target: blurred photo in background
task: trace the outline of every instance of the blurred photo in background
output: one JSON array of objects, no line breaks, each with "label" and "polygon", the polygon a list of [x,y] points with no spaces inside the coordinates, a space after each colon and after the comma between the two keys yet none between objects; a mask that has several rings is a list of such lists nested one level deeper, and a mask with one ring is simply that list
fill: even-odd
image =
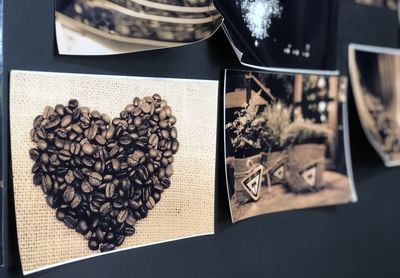
[{"label": "blurred photo in background", "polygon": [[210,0],[84,0],[56,0],[55,20],[57,43],[59,53],[67,55],[108,55],[179,46],[203,40],[211,36],[218,28],[222,22],[222,18]]}]

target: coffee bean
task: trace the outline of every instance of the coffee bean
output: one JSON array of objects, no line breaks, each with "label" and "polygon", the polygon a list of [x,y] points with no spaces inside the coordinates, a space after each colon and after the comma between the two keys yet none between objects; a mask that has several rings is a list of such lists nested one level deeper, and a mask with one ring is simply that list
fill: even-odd
[{"label": "coffee bean", "polygon": [[109,140],[113,138],[115,132],[115,128],[112,124],[111,126],[108,127],[110,128],[108,128],[105,136],[106,140]]},{"label": "coffee bean", "polygon": [[35,161],[37,161],[39,159],[40,155],[39,151],[36,149],[30,149],[29,154],[31,159]]},{"label": "coffee bean", "polygon": [[176,124],[177,119],[176,118],[176,117],[171,115],[168,120],[171,126]]},{"label": "coffee bean", "polygon": [[62,119],[60,125],[63,129],[64,128],[70,125],[72,121],[72,116],[70,115],[65,115]]},{"label": "coffee bean", "polygon": [[89,249],[95,251],[99,249],[99,245],[97,241],[95,240],[97,239],[90,239],[88,243],[88,245]]},{"label": "coffee bean", "polygon": [[165,140],[169,139],[170,135],[170,133],[166,130],[162,130],[161,133],[162,138],[166,139]]},{"label": "coffee bean", "polygon": [[111,243],[105,243],[100,246],[100,251],[102,252],[106,252],[111,251],[115,249],[115,245]]},{"label": "coffee bean", "polygon": [[74,209],[78,207],[81,203],[82,197],[79,193],[76,193],[70,205],[70,207]]},{"label": "coffee bean", "polygon": [[102,205],[101,206],[99,210],[100,214],[104,217],[105,216],[111,212],[112,208],[111,204],[108,202],[106,203],[105,203]]},{"label": "coffee bean", "polygon": [[139,150],[135,150],[134,153],[128,156],[128,164],[133,167],[137,166],[142,158],[144,157],[144,152]]},{"label": "coffee bean", "polygon": [[85,180],[81,185],[81,188],[82,192],[87,193],[87,194],[92,192],[93,191],[93,187],[89,184],[89,182]]},{"label": "coffee bean", "polygon": [[75,123],[76,124],[72,124],[72,129],[75,133],[79,134],[83,132],[82,128],[77,124]]},{"label": "coffee bean", "polygon": [[71,155],[69,151],[65,150],[61,150],[59,153],[58,159],[59,158],[61,160],[65,162],[65,161],[69,161],[71,159]]},{"label": "coffee bean", "polygon": [[175,142],[174,140],[171,146],[171,150],[174,152],[172,153],[176,153],[178,151],[179,147],[179,142],[175,140]]},{"label": "coffee bean", "polygon": [[99,111],[95,110],[94,109],[91,113],[91,117],[96,120],[101,119],[101,113]]},{"label": "coffee bean", "polygon": [[72,117],[73,120],[75,121],[79,119],[81,114],[81,112],[80,108],[76,108],[73,112]]},{"label": "coffee bean", "polygon": [[66,226],[71,229],[74,229],[76,224],[76,222],[74,218],[72,216],[66,215],[63,221]]},{"label": "coffee bean", "polygon": [[72,170],[68,170],[67,173],[64,178],[67,183],[67,184],[71,184],[75,179],[75,176],[73,171]]},{"label": "coffee bean", "polygon": [[85,176],[84,175],[81,170],[80,171],[77,167],[76,169],[74,169],[73,173],[75,177],[76,178],[80,180],[83,180]]},{"label": "coffee bean", "polygon": [[161,121],[166,119],[167,117],[167,115],[165,111],[163,110],[161,110],[159,114],[159,118]]},{"label": "coffee bean", "polygon": [[105,197],[111,199],[114,195],[115,191],[115,187],[113,183],[108,183],[105,189]]},{"label": "coffee bean", "polygon": [[133,200],[129,200],[129,206],[134,210],[136,210],[140,208],[140,203],[136,201]]},{"label": "coffee bean", "polygon": [[109,116],[103,113],[101,116],[102,121],[107,125],[110,124],[111,121],[109,117],[107,117]]},{"label": "coffee bean", "polygon": [[76,226],[76,231],[81,234],[83,235],[87,233],[88,229],[88,225],[86,221],[84,220],[79,220]]},{"label": "coffee bean", "polygon": [[45,194],[51,191],[52,185],[52,181],[50,176],[48,175],[43,175],[42,178],[42,188]]},{"label": "coffee bean", "polygon": [[68,203],[72,201],[74,199],[75,195],[75,189],[71,186],[67,186],[63,194],[63,198],[66,203]]},{"label": "coffee bean", "polygon": [[63,116],[64,114],[64,106],[60,104],[58,104],[57,106],[56,104],[54,111],[55,109],[55,111],[59,116]]},{"label": "coffee bean", "polygon": [[161,196],[160,193],[154,192],[153,194],[153,198],[156,203],[159,201]]},{"label": "coffee bean", "polygon": [[114,233],[110,232],[107,232],[104,236],[104,240],[111,243],[114,241],[115,237]]},{"label": "coffee bean", "polygon": [[127,224],[131,226],[134,226],[136,224],[136,220],[132,215],[128,215],[125,221],[126,223]]},{"label": "coffee bean", "polygon": [[166,175],[167,177],[171,177],[173,174],[173,168],[171,164],[167,166],[165,171],[166,173]]},{"label": "coffee bean", "polygon": [[90,184],[90,185],[94,186],[98,186],[102,183],[102,179],[103,179],[101,175],[100,174],[96,172],[92,172],[89,176],[89,180],[88,180]]},{"label": "coffee bean", "polygon": [[44,164],[48,164],[49,162],[49,155],[47,153],[43,153],[40,158],[40,161]]},{"label": "coffee bean", "polygon": [[38,149],[43,151],[47,149],[48,145],[46,141],[42,140],[39,140],[36,145],[36,146]]},{"label": "coffee bean", "polygon": [[125,227],[123,230],[124,235],[126,236],[130,236],[134,234],[135,232],[135,228],[131,227]]},{"label": "coffee bean", "polygon": [[49,116],[47,124],[45,125],[45,129],[48,130],[56,128],[60,123],[60,118],[58,114],[54,113]]},{"label": "coffee bean", "polygon": [[142,102],[140,107],[143,113],[147,114],[150,113],[151,109],[151,107],[149,103],[147,102]]},{"label": "coffee bean", "polygon": [[127,220],[128,215],[128,211],[127,210],[124,210],[120,211],[117,217],[117,221],[118,223],[122,223],[125,222],[126,218]]},{"label": "coffee bean", "polygon": [[123,241],[124,243],[125,237],[125,236],[121,234],[118,234],[117,237],[116,237],[114,242],[115,246],[118,246],[122,245]]},{"label": "coffee bean", "polygon": [[56,214],[56,218],[61,221],[63,221],[66,215],[65,212],[59,209],[57,209]]},{"label": "coffee bean", "polygon": [[106,144],[106,140],[104,136],[100,135],[96,135],[95,137],[95,141],[99,144],[101,145],[105,145]]},{"label": "coffee bean", "polygon": [[86,143],[82,146],[82,151],[87,155],[92,155],[95,151],[95,147],[94,149],[93,145],[88,142]]},{"label": "coffee bean", "polygon": [[120,136],[119,143],[123,146],[127,146],[131,144],[132,143],[132,139],[129,135],[125,135],[121,137]]},{"label": "coffee bean", "polygon": [[160,182],[160,185],[165,189],[169,188],[170,184],[170,180],[167,178],[162,178]]},{"label": "coffee bean", "polygon": [[79,105],[79,101],[75,99],[71,99],[70,101],[69,99],[68,106],[69,108],[74,109],[78,107]]},{"label": "coffee bean", "polygon": [[96,137],[98,130],[98,126],[96,125],[92,125],[94,126],[91,126],[88,132],[87,138],[90,140],[92,140]]},{"label": "coffee bean", "polygon": [[170,131],[170,135],[172,139],[177,139],[177,131],[176,127],[172,127]]},{"label": "coffee bean", "polygon": [[121,114],[120,115],[121,119],[127,119],[129,115],[127,111],[123,111],[119,113]]}]

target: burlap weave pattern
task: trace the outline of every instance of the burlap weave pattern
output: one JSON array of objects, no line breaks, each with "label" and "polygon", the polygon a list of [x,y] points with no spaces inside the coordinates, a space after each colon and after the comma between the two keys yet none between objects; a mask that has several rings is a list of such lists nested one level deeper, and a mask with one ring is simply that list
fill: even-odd
[{"label": "burlap weave pattern", "polygon": [[21,261],[24,272],[31,272],[43,267],[97,254],[88,249],[86,240],[79,234],[69,229],[55,218],[55,212],[45,204],[45,196],[40,188],[33,185],[31,170],[33,164],[27,151],[35,145],[31,142],[29,134],[35,116],[42,113],[45,106],[54,106],[59,103],[66,104],[70,98],[78,98],[80,105],[108,114],[110,118],[117,117],[127,104],[131,103],[135,96],[141,97],[157,93],[167,100],[177,119],[178,139],[181,144],[173,165],[174,171],[171,187],[163,193],[159,202],[146,219],[137,222],[135,235],[128,237],[119,249],[134,247],[140,245],[197,235],[214,233],[214,197],[217,103],[218,83],[214,81],[180,80],[65,74],[13,71],[11,75],[10,90],[10,123],[13,178],[17,227]]}]

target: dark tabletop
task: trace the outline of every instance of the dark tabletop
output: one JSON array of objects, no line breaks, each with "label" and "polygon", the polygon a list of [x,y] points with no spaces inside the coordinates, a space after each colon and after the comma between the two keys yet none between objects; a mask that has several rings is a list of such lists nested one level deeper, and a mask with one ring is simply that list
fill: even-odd
[{"label": "dark tabletop", "polygon": [[[81,261],[35,274],[30,277],[225,277],[272,277],[277,278],[298,277],[364,277],[400,277],[398,262],[400,255],[400,168],[387,169],[369,144],[361,128],[352,97],[350,97],[349,106],[353,166],[359,202],[355,204],[272,214],[254,218],[232,225],[230,221],[228,203],[224,178],[223,149],[218,148],[216,202],[216,235],[202,237],[146,247]],[[53,19],[54,0],[5,0],[4,15],[5,88],[7,93],[10,69],[126,75],[206,79],[219,79],[224,68],[241,68],[221,29],[210,40],[181,48],[107,57],[63,57],[56,54]],[[355,5],[349,0],[340,0],[337,45],[337,62],[339,69],[346,71],[347,43],[352,42],[398,47],[398,26],[396,12]],[[22,277],[19,259],[12,190],[12,183],[8,182],[8,170],[5,175],[6,181],[6,267],[0,270],[0,277]],[[220,102],[218,144],[222,147],[222,102]],[[3,161],[7,169],[10,160],[8,147]],[[5,100],[6,123],[8,121],[7,94]],[[5,140],[6,147],[9,140],[6,131]]]}]

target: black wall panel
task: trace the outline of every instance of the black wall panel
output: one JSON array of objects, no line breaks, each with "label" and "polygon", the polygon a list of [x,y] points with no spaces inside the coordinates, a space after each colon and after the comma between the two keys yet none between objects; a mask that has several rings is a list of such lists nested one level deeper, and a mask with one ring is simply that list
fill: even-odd
[{"label": "black wall panel", "polygon": [[[398,262],[400,255],[400,168],[387,169],[367,141],[360,126],[353,99],[349,96],[349,107],[352,155],[359,202],[355,204],[272,214],[247,220],[234,225],[230,224],[229,210],[224,180],[223,149],[218,149],[216,200],[216,235],[190,239],[117,253],[59,267],[36,274],[30,277],[246,277],[300,278],[361,277],[400,277]],[[53,16],[54,0],[5,0],[4,48],[5,60],[5,88],[7,92],[10,69],[67,72],[149,76],[206,79],[219,79],[224,68],[241,68],[221,29],[210,40],[181,48],[105,57],[64,57],[57,55],[54,35]],[[350,0],[340,0],[339,12],[337,66],[345,73],[347,69],[347,43],[354,42],[394,47],[398,47],[398,25],[396,12],[356,5]],[[6,267],[0,270],[0,277],[22,277],[18,254],[11,177],[8,169],[10,158],[7,146],[9,142],[8,129],[4,138],[7,151],[3,158],[6,175],[7,212],[6,223]],[[5,120],[8,121],[8,96],[6,92],[5,101]],[[222,146],[222,132],[218,132],[218,146]],[[219,122],[222,116],[222,103],[220,103]]]}]

